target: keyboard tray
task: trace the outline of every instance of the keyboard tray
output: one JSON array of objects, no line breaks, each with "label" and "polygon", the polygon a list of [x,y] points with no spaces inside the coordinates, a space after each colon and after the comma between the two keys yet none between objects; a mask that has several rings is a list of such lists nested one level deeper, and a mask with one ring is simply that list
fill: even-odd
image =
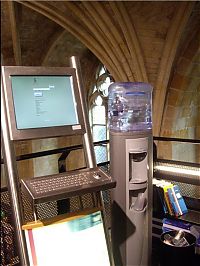
[{"label": "keyboard tray", "polygon": [[116,186],[116,181],[112,180],[110,176],[98,167],[95,168],[85,169],[67,172],[59,174],[50,175],[46,176],[33,178],[26,180],[21,180],[22,190],[33,200],[34,204],[38,204],[46,202],[59,200],[88,193],[96,192],[105,190],[113,188]]}]

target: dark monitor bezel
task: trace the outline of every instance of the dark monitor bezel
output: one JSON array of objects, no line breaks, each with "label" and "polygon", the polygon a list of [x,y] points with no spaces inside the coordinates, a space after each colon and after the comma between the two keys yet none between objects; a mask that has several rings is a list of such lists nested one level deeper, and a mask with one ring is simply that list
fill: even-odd
[{"label": "dark monitor bezel", "polygon": [[[83,115],[83,111],[81,107],[81,99],[76,73],[76,69],[71,67],[45,67],[7,66],[2,66],[2,72],[3,84],[7,114],[11,140],[19,140],[38,139],[56,137],[62,136],[79,135],[83,135],[85,132],[85,128]],[[74,125],[70,125],[49,127],[38,128],[24,129],[18,129],[17,127],[14,106],[11,80],[11,76],[71,76],[73,80],[74,91],[73,91],[76,103],[78,120],[79,124]]]}]

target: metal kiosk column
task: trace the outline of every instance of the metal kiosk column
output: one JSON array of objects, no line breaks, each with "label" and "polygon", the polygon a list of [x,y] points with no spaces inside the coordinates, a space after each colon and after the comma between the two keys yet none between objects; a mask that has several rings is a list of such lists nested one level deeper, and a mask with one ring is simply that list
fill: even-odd
[{"label": "metal kiosk column", "polygon": [[152,197],[152,124],[151,115],[152,87],[148,84],[139,82],[135,83],[128,82],[126,83],[114,83],[109,86],[109,118],[110,140],[110,158],[111,176],[117,181],[117,185],[113,192],[112,219],[111,233],[112,239],[113,253],[116,265],[121,266],[150,265],[151,249],[151,221],[152,217],[151,213]]},{"label": "metal kiosk column", "polygon": [[[1,125],[5,167],[8,178],[8,186],[13,214],[20,265],[33,265],[29,263],[38,256],[32,255],[27,236],[23,230],[33,230],[26,227],[29,222],[37,223],[42,215],[39,214],[51,213],[51,205],[45,203],[54,203],[55,209],[58,201],[69,199],[73,204],[73,198],[78,198],[75,211],[71,203],[70,212],[78,212],[76,216],[82,211],[98,212],[100,218],[97,217],[100,225],[103,230],[99,231],[103,240],[106,260],[109,265],[113,264],[112,256],[109,243],[109,236],[107,231],[106,218],[102,191],[115,187],[116,183],[112,178],[98,167],[97,167],[92,139],[90,129],[84,91],[81,81],[80,66],[77,58],[72,57],[70,63],[71,67],[39,67],[7,66],[2,66],[2,121]],[[54,138],[62,136],[77,136],[81,136],[85,158],[85,169],[78,169],[64,173],[56,173],[39,177],[33,176],[21,179],[18,172],[14,145],[16,141],[49,138]],[[26,221],[25,216],[26,208],[23,206],[25,195],[30,202],[31,208],[31,216],[34,221]],[[57,261],[59,255],[50,251],[43,252],[45,247],[38,246],[39,252],[34,254],[47,254]],[[46,255],[44,261],[39,259],[38,265],[43,265],[46,260]],[[60,219],[56,211],[52,213]],[[63,236],[63,239],[70,240]],[[88,256],[85,257],[88,263]],[[49,241],[50,244],[55,241]]]}]

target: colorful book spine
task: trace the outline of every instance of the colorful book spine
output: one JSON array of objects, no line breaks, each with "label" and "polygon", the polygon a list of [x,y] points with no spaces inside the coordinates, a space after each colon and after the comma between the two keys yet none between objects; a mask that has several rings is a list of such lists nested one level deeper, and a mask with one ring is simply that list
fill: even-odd
[{"label": "colorful book spine", "polygon": [[158,196],[159,194],[160,202],[161,202],[164,213],[167,214],[168,212],[167,206],[164,198],[164,192],[163,188],[162,188],[158,186],[157,185]]},{"label": "colorful book spine", "polygon": [[168,191],[169,199],[172,205],[174,212],[175,216],[177,217],[181,215],[182,213],[180,210],[180,209],[177,203],[178,203],[175,198],[175,195],[173,191],[172,192],[173,188],[172,186],[172,188],[168,188],[167,191]]},{"label": "colorful book spine", "polygon": [[172,192],[174,199],[176,203],[177,209],[178,207],[179,215],[180,215],[184,214],[183,213],[179,204],[179,201],[178,201],[176,193],[175,194],[174,185],[172,188]]},{"label": "colorful book spine", "polygon": [[162,229],[163,232],[175,230],[176,231],[182,230],[186,232],[190,233],[190,230],[182,228],[177,227],[172,225],[163,224]]},{"label": "colorful book spine", "polygon": [[178,186],[179,185],[174,185],[173,187],[175,195],[177,200],[182,213],[183,214],[187,213],[188,211],[187,207],[186,206],[185,202],[180,192],[180,190]]},{"label": "colorful book spine", "polygon": [[171,184],[169,185],[167,185],[163,187],[164,192],[164,196],[169,212],[169,214],[172,216],[174,216],[174,211],[172,205],[172,204],[169,198],[168,191],[167,192],[168,188],[172,188],[174,186]]},{"label": "colorful book spine", "polygon": [[168,227],[173,226],[179,229],[180,231],[180,229],[191,230],[192,225],[190,223],[181,221],[182,220],[174,219],[165,218],[162,220],[163,226]]},{"label": "colorful book spine", "polygon": [[165,214],[169,213],[171,216],[175,216],[177,217],[182,215],[188,212],[188,210],[184,200],[180,192],[179,186],[178,185],[174,185],[170,182],[168,182],[164,180],[154,180],[154,184],[157,188],[157,191],[160,198],[160,201],[161,203]]}]

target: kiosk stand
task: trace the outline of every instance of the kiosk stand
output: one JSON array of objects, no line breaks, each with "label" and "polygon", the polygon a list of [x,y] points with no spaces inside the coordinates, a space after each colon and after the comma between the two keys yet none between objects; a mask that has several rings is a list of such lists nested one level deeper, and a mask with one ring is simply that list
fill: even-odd
[{"label": "kiosk stand", "polygon": [[[34,264],[34,260],[37,255],[36,253],[30,261],[30,245],[26,245],[32,231],[25,234],[21,227],[26,228],[22,200],[22,190],[26,194],[31,201],[33,209],[34,223],[33,228],[38,222],[37,206],[41,204],[66,199],[76,196],[80,197],[80,202],[83,202],[85,195],[90,194],[93,200],[92,209],[95,208],[95,215],[101,216],[102,218],[94,218],[92,212],[86,215],[86,220],[93,219],[91,223],[97,227],[98,223],[93,222],[97,219],[99,223],[103,222],[106,244],[108,251],[110,265],[113,264],[112,256],[109,248],[109,240],[105,218],[105,213],[102,194],[102,190],[110,189],[115,187],[117,181],[113,181],[110,176],[97,167],[87,113],[83,87],[81,82],[80,67],[77,58],[71,57],[71,67],[66,68],[30,67],[2,67],[2,138],[5,166],[8,178],[8,187],[12,204],[17,240],[20,264],[25,266]],[[14,147],[14,141],[64,136],[81,135],[83,140],[83,144],[86,160],[86,169],[73,171],[65,173],[38,177],[33,177],[21,181],[18,175]],[[76,215],[69,219],[75,219]]]},{"label": "kiosk stand", "polygon": [[112,239],[113,252],[116,265],[120,266],[125,265],[150,265],[151,251],[151,230],[152,186],[152,166],[153,162],[152,153],[152,140],[151,101],[152,87],[148,84],[139,82],[135,83],[128,82],[126,83],[114,83],[109,86],[109,117],[110,139],[110,166],[111,176],[117,181],[117,185],[113,192],[112,221],[111,231]]}]

